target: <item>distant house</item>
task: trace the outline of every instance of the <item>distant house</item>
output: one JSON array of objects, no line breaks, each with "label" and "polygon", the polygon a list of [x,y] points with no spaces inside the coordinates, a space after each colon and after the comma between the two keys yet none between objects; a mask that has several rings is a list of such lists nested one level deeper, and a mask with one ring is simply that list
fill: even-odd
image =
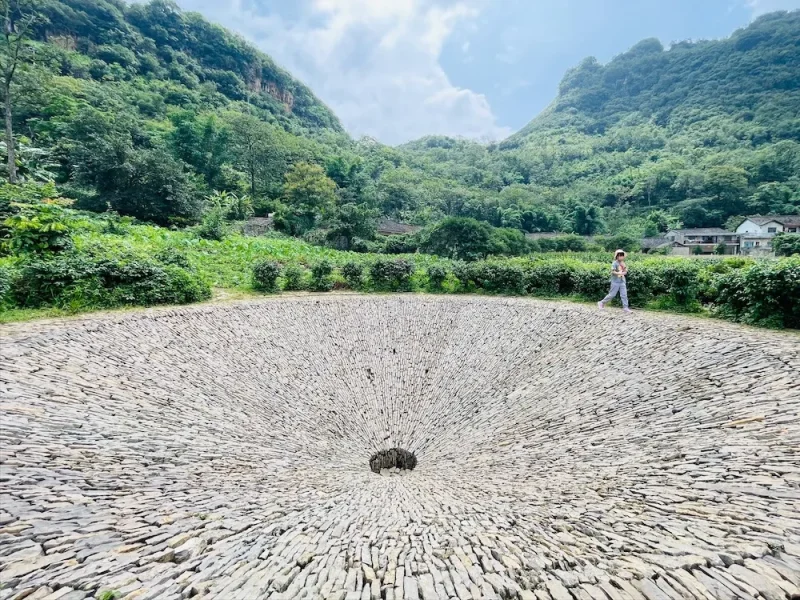
[{"label": "distant house", "polygon": [[557,238],[565,236],[566,234],[559,232],[536,232],[534,233],[525,233],[525,237],[530,240],[549,239]]},{"label": "distant house", "polygon": [[422,229],[422,227],[386,219],[380,221],[377,228],[377,232],[382,235],[397,235],[412,234],[416,233]]},{"label": "distant house", "polygon": [[725,245],[725,254],[738,254],[740,245],[738,233],[727,231],[721,228],[712,227],[711,228],[678,229],[668,231],[664,237],[671,242],[675,242],[688,248],[688,252],[680,252],[672,251],[676,254],[687,254],[695,252],[695,248],[700,247],[700,254],[713,254],[720,243]]},{"label": "distant house", "polygon": [[652,237],[650,238],[643,238],[640,243],[641,248],[643,253],[649,253],[655,251],[662,251],[666,249],[669,254],[682,255],[689,255],[691,250],[688,246],[676,241],[671,241],[665,237]]},{"label": "distant house", "polygon": [[747,218],[737,229],[737,234],[739,234],[742,252],[747,253],[771,250],[771,242],[773,237],[779,233],[800,233],[800,215],[769,215],[765,216],[755,215]]}]

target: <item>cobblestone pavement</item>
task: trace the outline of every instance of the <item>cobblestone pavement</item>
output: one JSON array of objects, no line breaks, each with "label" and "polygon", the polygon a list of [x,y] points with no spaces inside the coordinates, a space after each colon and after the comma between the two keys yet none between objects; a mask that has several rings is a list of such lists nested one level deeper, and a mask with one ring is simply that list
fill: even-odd
[{"label": "cobblestone pavement", "polygon": [[[227,306],[173,309],[17,329],[2,338],[0,488],[0,599],[79,600],[113,589],[120,598],[167,600],[194,597],[226,599],[295,598],[408,600],[502,598],[573,600],[785,599],[800,595],[800,337],[707,321],[657,315],[624,316],[618,311],[517,299],[399,296],[329,296],[259,301]],[[376,451],[397,447],[416,453],[416,470],[384,475],[371,472],[368,460]]]}]

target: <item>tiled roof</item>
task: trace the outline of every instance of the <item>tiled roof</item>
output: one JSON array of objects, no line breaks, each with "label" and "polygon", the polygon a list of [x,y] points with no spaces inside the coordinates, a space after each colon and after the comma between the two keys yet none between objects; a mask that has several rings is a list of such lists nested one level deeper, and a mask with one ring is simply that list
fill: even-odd
[{"label": "tiled roof", "polygon": [[788,227],[796,227],[800,226],[800,215],[755,215],[753,216],[748,216],[747,219],[760,226],[762,226],[770,222],[776,222]]},{"label": "tiled roof", "polygon": [[716,227],[712,227],[710,228],[699,228],[685,229],[673,230],[669,233],[678,233],[684,235],[733,235],[736,233]]}]

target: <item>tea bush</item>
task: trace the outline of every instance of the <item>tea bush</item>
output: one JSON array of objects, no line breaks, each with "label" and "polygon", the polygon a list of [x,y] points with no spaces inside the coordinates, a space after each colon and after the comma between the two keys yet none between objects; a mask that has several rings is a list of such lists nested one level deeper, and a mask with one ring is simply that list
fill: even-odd
[{"label": "tea bush", "polygon": [[347,284],[351,289],[356,290],[360,289],[363,284],[363,267],[359,262],[351,261],[344,264],[341,268],[341,273]]},{"label": "tea bush", "polygon": [[313,265],[311,271],[312,275],[311,286],[314,291],[320,291],[324,292],[329,291],[333,288],[333,283],[332,274],[334,269],[332,264],[328,261],[324,259],[323,260]]},{"label": "tea bush", "polygon": [[448,269],[444,265],[438,264],[428,265],[427,272],[429,288],[433,291],[437,291],[441,290],[446,279],[449,273]]},{"label": "tea bush", "polygon": [[503,261],[480,261],[472,263],[461,263],[454,272],[461,285],[460,290],[465,291],[483,290],[492,293],[504,293],[516,295],[524,293],[525,275],[523,268],[518,265]]},{"label": "tea bush", "polygon": [[386,260],[388,259],[378,259],[369,267],[370,279],[374,287],[379,290],[390,291],[411,291],[411,278],[414,272],[414,265],[409,261],[402,259]]},{"label": "tea bush", "polygon": [[130,305],[187,304],[208,299],[211,295],[210,287],[194,273],[173,265],[166,265],[150,260],[134,257],[111,258],[72,253],[45,259],[35,260],[23,266],[13,284],[14,297],[19,307],[30,308],[49,306],[71,309],[102,308]]},{"label": "tea bush", "polygon": [[582,265],[573,261],[555,260],[531,262],[525,270],[524,291],[529,294],[546,296],[567,295],[577,292],[583,269]]},{"label": "tea bush", "polygon": [[732,271],[720,276],[716,283],[716,303],[715,310],[719,315],[733,320],[761,326],[800,328],[800,262],[800,258],[790,258],[777,261],[761,261],[747,268]]},{"label": "tea bush", "polygon": [[277,280],[281,273],[281,267],[277,262],[269,260],[263,260],[254,264],[252,268],[252,282],[255,289],[269,293],[273,293],[277,291]]},{"label": "tea bush", "polygon": [[306,289],[306,270],[302,265],[296,264],[290,264],[285,267],[283,272],[284,284],[283,289],[286,291],[300,291]]},{"label": "tea bush", "polygon": [[9,299],[10,293],[12,289],[13,279],[13,273],[10,268],[0,267],[0,307],[4,307]]}]

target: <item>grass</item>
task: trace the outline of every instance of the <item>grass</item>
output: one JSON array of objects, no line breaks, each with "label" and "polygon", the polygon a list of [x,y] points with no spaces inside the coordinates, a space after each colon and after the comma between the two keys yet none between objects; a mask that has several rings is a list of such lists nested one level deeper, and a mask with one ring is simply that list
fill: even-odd
[{"label": "grass", "polygon": [[[73,237],[77,249],[82,251],[95,250],[108,255],[137,254],[145,256],[153,256],[168,248],[172,248],[185,254],[194,268],[215,288],[227,288],[250,289],[250,268],[256,260],[269,259],[284,263],[300,263],[308,266],[325,258],[338,267],[349,261],[370,262],[387,255],[367,254],[341,251],[312,245],[297,239],[277,234],[261,237],[247,237],[237,234],[232,235],[222,241],[214,241],[197,238],[190,232],[169,230],[153,226],[130,226],[126,235],[114,235],[86,228]],[[395,255],[394,258],[406,258],[421,266],[442,261],[438,258],[430,255],[415,254],[411,255]]]}]

